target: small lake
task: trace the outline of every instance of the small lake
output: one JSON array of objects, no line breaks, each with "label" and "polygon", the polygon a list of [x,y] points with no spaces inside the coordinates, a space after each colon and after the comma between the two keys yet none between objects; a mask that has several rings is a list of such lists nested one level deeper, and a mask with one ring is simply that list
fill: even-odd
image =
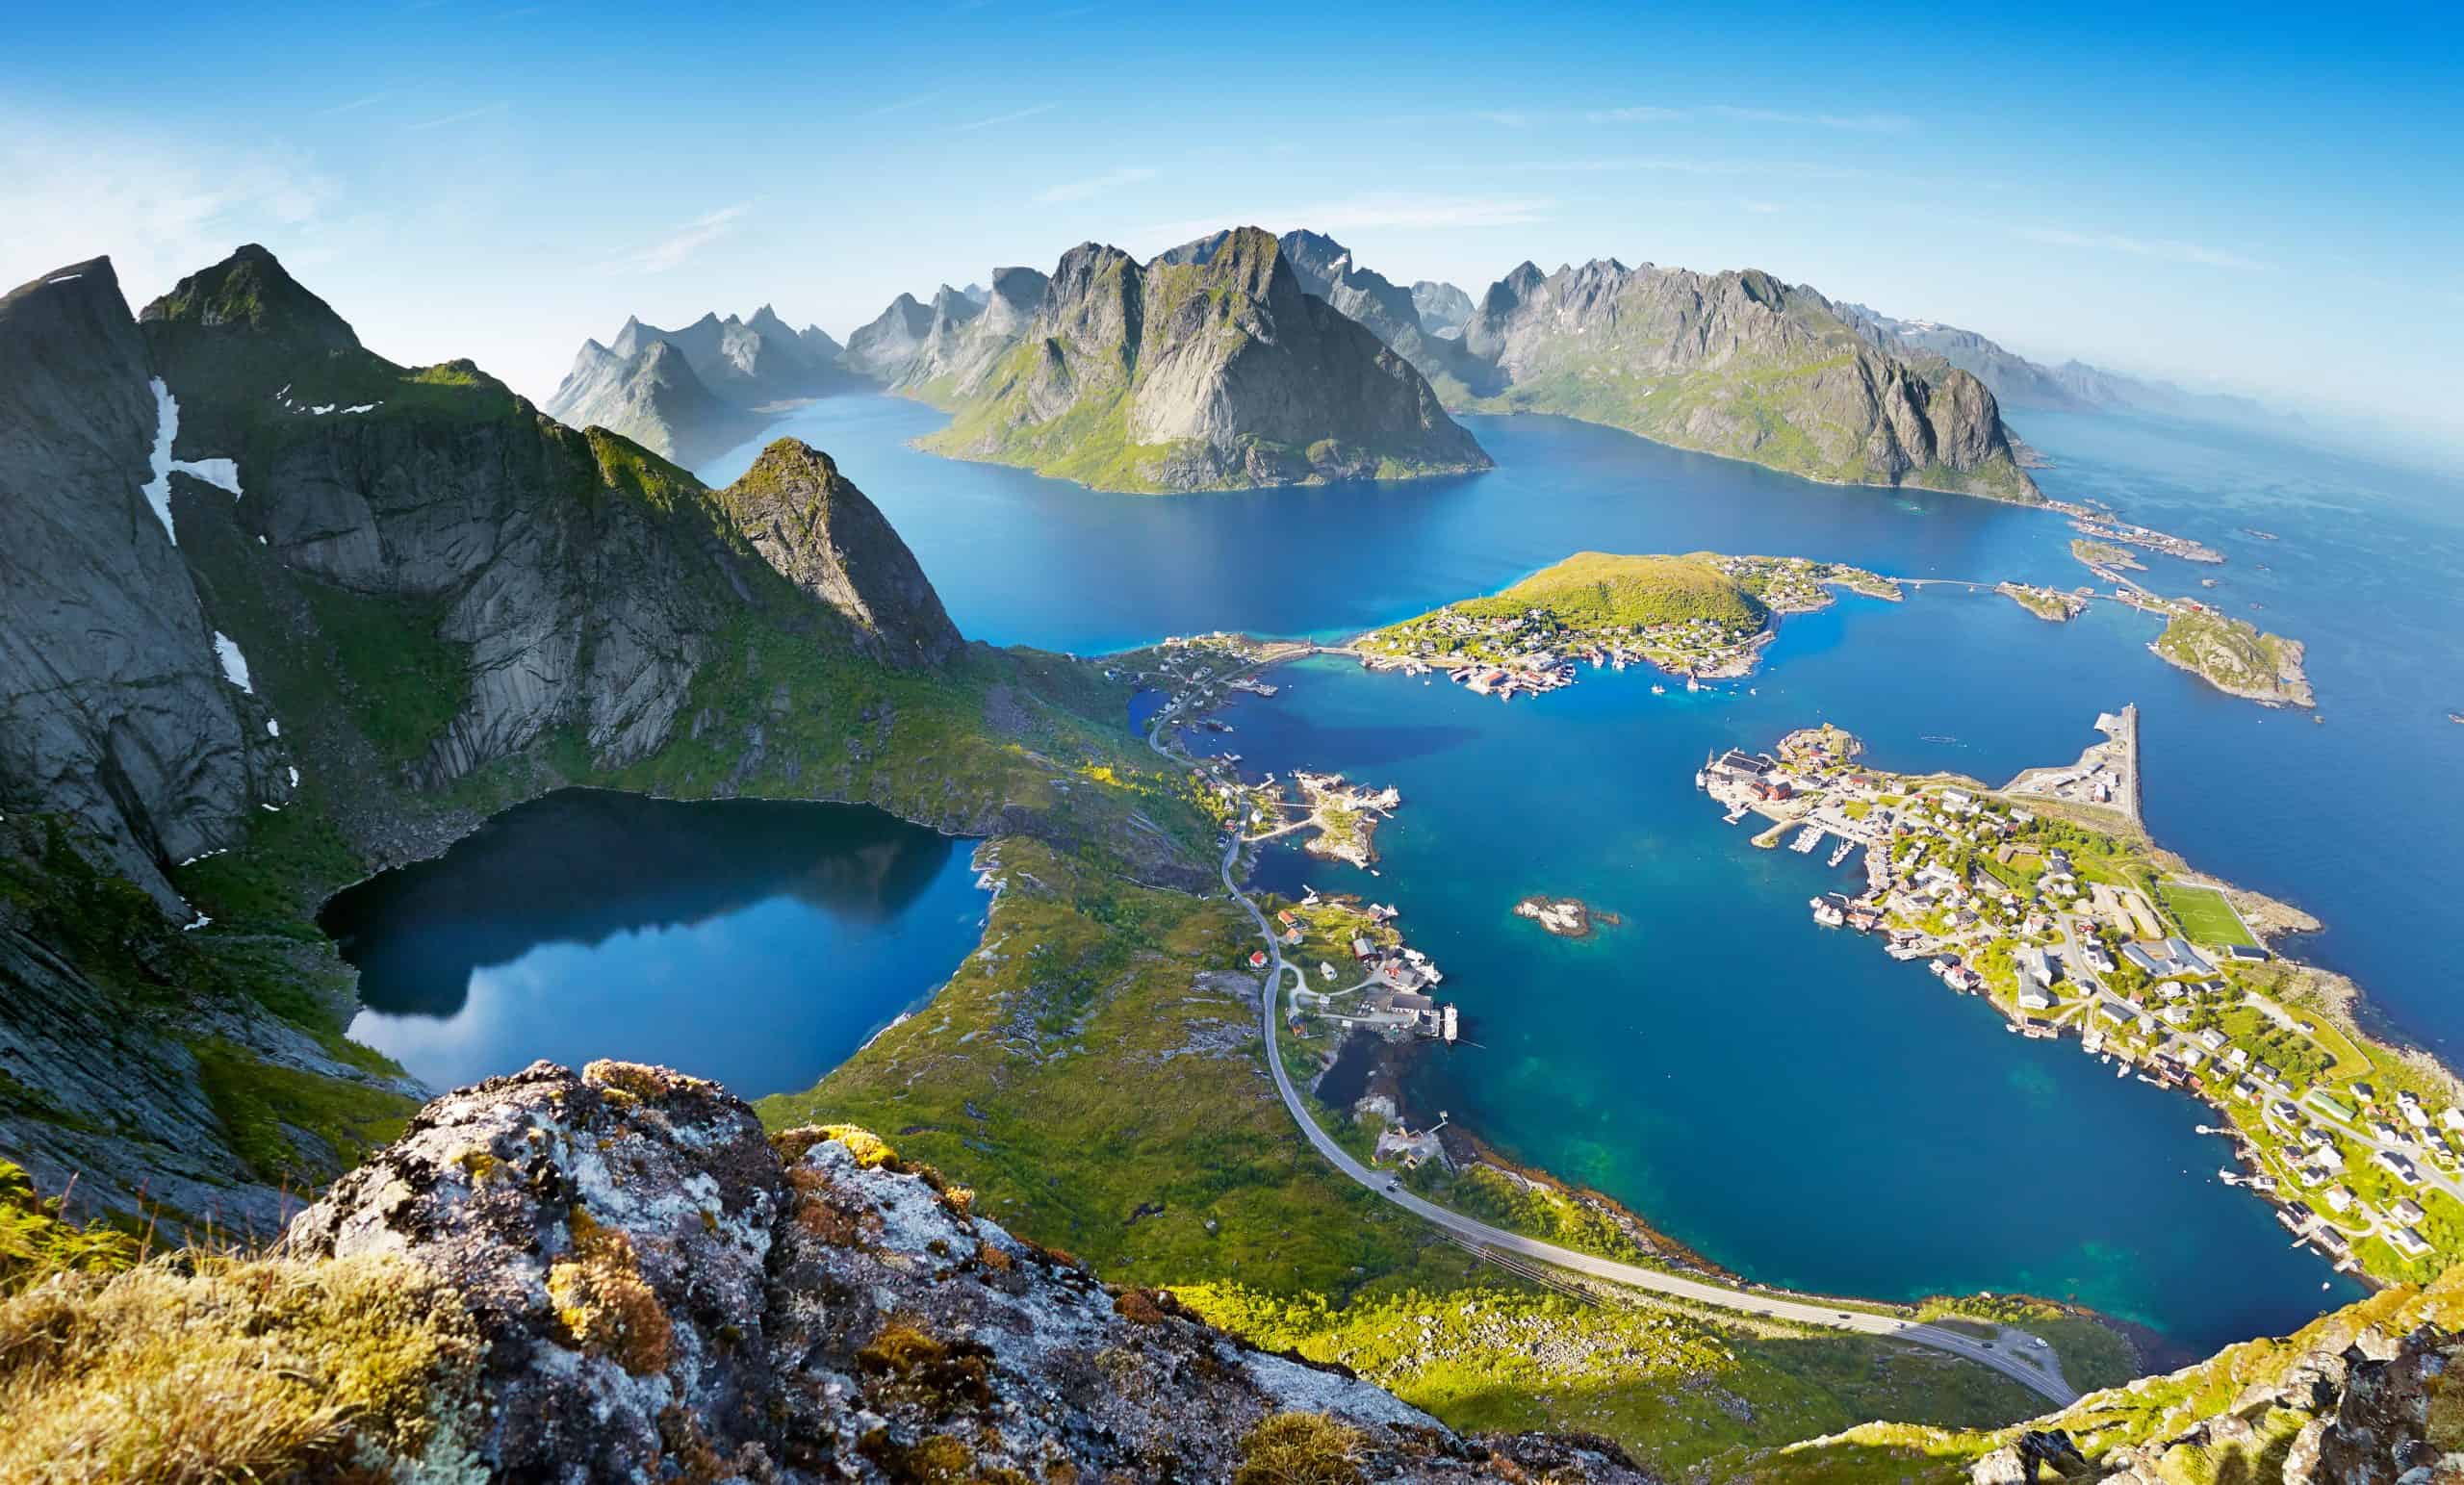
[{"label": "small lake", "polygon": [[438,858],[385,873],[335,896],[320,919],[359,973],[363,1010],[348,1031],[436,1088],[461,1086],[546,1059],[577,1066],[599,1057],[655,1063],[719,1081],[744,1098],[807,1088],[944,982],[977,941],[988,898],[974,887],[970,845],[863,807],[753,801],[678,803],[595,790],[565,790],[501,813]]}]

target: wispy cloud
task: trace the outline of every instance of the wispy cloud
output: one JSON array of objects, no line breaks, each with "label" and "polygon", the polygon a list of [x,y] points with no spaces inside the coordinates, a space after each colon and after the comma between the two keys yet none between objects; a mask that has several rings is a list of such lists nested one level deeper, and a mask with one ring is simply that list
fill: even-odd
[{"label": "wispy cloud", "polygon": [[2022,239],[2050,245],[2099,250],[2199,266],[2244,270],[2264,270],[2270,266],[2240,253],[2173,239],[2150,239],[2107,232],[2088,232],[2050,226],[2014,227],[2015,234]]},{"label": "wispy cloud", "polygon": [[1639,105],[1589,110],[1583,115],[1586,121],[1597,124],[1663,123],[1698,118],[1761,123],[1845,132],[1898,133],[1912,127],[1912,120],[1902,115],[1883,113],[1843,114],[1794,112],[1758,107],[1711,105],[1694,108]]},{"label": "wispy cloud", "polygon": [[1007,113],[954,125],[954,132],[970,132],[1019,121],[1050,112],[1058,108],[1060,104],[1048,102]]},{"label": "wispy cloud", "polygon": [[385,101],[392,95],[388,92],[378,90],[321,110],[321,114],[327,116],[350,113],[365,109]]},{"label": "wispy cloud", "polygon": [[419,131],[431,130],[506,113],[510,110],[510,103],[500,101],[414,122],[405,125],[408,130]]},{"label": "wispy cloud", "polygon": [[131,302],[141,304],[184,275],[223,258],[238,242],[264,241],[293,262],[324,228],[339,189],[302,155],[283,148],[233,146],[155,133],[121,134],[106,123],[39,119],[0,110],[0,218],[13,225],[0,239],[0,289],[108,251]]},{"label": "wispy cloud", "polygon": [[1080,201],[1155,177],[1158,171],[1145,167],[1123,167],[1084,179],[1054,185],[1040,192],[1036,200],[1045,203],[1063,203]]},{"label": "wispy cloud", "polygon": [[1899,133],[1912,127],[1912,120],[1904,115],[1885,113],[1841,114],[1791,112],[1756,107],[1714,105],[1703,110],[1707,115],[1732,120],[1818,128],[1844,132]]},{"label": "wispy cloud", "polygon": [[637,273],[654,273],[669,270],[684,264],[706,246],[732,232],[737,221],[750,212],[750,204],[737,204],[710,212],[681,226],[654,243],[612,261],[611,269]]},{"label": "wispy cloud", "polygon": [[1473,116],[1478,120],[1508,128],[1521,129],[1528,127],[1532,121],[1530,114],[1516,110],[1488,110],[1476,112]]}]

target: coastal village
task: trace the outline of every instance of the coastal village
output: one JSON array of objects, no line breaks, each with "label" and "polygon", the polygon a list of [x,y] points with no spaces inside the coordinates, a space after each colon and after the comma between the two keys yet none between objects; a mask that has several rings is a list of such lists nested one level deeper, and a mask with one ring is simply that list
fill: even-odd
[{"label": "coastal village", "polygon": [[1439,672],[1479,695],[1537,694],[1573,683],[1582,664],[1618,670],[1641,663],[1688,681],[1744,677],[1757,667],[1762,648],[1776,635],[1775,616],[1814,611],[1834,602],[1832,588],[1842,588],[1893,602],[1903,597],[1896,581],[1861,569],[1808,559],[1754,556],[1613,557],[1588,552],[1535,575],[1494,598],[1462,602],[1362,637],[1355,645],[1366,665],[1419,675]]},{"label": "coastal village", "polygon": [[2190,875],[2156,852],[2138,830],[2137,712],[2100,717],[2103,738],[2067,768],[2032,769],[1999,791],[1968,780],[1891,775],[1861,765],[1858,740],[1830,726],[1791,733],[1772,754],[1733,750],[1706,761],[1696,782],[1738,823],[1753,814],[1769,823],[1755,842],[1810,853],[1833,839],[1832,864],[1862,851],[1864,889],[1820,893],[1809,905],[1815,923],[1871,934],[1891,958],[1923,964],[1946,988],[1989,1001],[2013,1034],[2047,1039],[2075,1035],[2083,1051],[2123,1077],[2189,1091],[2216,1109],[2240,1162],[2218,1176],[2272,1199],[2285,1228],[2344,1270],[2377,1281],[2426,1281],[2464,1253],[2464,1088],[2432,1061],[2372,1041],[2348,1015],[2349,988],[2336,977],[2275,958],[2251,921],[2280,925],[2298,914]]}]

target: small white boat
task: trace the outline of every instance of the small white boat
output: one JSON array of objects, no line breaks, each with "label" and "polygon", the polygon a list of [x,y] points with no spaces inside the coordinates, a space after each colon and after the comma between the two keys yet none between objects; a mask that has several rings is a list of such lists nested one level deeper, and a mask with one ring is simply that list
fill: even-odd
[{"label": "small white boat", "polygon": [[1651,688],[1651,693],[1655,695],[1662,695],[1666,694],[1666,688],[1663,684],[1654,683]]}]

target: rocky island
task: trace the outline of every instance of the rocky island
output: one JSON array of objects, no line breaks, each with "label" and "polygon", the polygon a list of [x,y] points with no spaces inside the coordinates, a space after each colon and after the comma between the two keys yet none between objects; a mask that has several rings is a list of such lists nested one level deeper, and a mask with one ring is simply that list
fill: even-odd
[{"label": "rocky island", "polygon": [[2196,601],[2184,599],[2164,604],[2168,624],[2148,648],[2167,662],[2196,675],[2218,689],[2272,706],[2313,707],[2316,698],[2302,666],[2307,652],[2302,643],[2260,630],[2248,622],[2229,616]]},{"label": "rocky island", "polygon": [[1578,939],[1590,936],[1595,926],[1615,926],[1623,920],[1615,913],[1594,909],[1579,898],[1555,898],[1533,894],[1519,901],[1513,909],[1517,915],[1533,921],[1552,935]]},{"label": "rocky island", "polygon": [[2038,618],[2056,623],[2065,623],[2086,612],[2090,600],[2082,593],[2067,592],[2049,587],[2004,581],[1996,585],[1995,592],[2010,598]]}]

